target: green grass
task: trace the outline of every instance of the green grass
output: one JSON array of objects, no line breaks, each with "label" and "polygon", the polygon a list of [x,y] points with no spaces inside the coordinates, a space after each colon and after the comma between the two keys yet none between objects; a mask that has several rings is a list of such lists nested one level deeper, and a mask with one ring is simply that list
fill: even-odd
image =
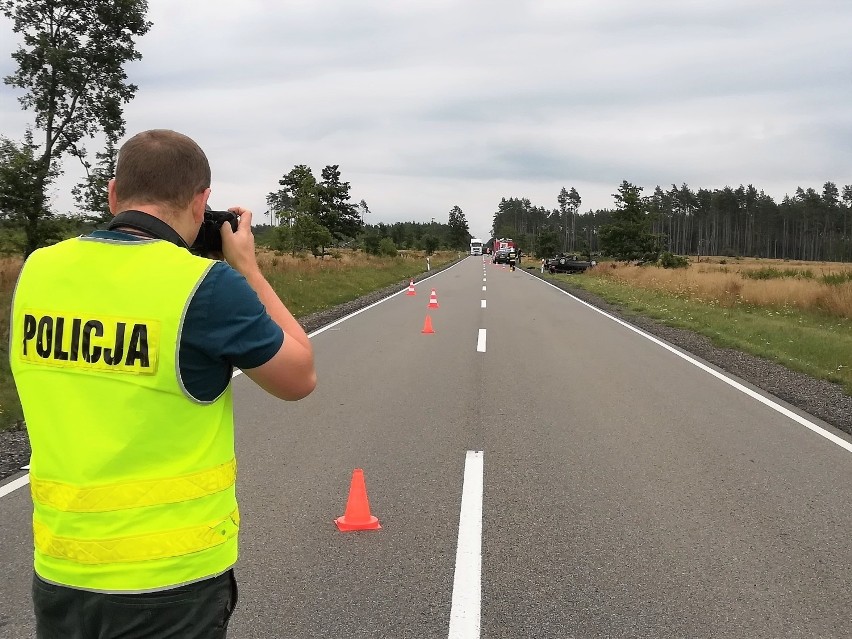
[{"label": "green grass", "polygon": [[841,384],[847,394],[852,395],[852,321],[819,313],[787,308],[774,308],[751,306],[742,304],[731,307],[724,307],[677,297],[661,292],[627,286],[604,278],[588,276],[557,276],[553,278],[569,282],[621,307],[627,312],[646,316],[670,326],[688,329],[709,337],[717,346],[732,348],[763,357],[814,377]]},{"label": "green grass", "polygon": [[745,278],[758,280],[779,279],[785,278],[814,279],[814,275],[810,269],[779,269],[772,267],[764,267],[759,269],[741,271],[741,276]]},{"label": "green grass", "polygon": [[824,283],[830,285],[840,285],[850,281],[852,281],[852,271],[846,271],[839,273],[833,273],[822,275],[819,279]]},{"label": "green grass", "polygon": [[[270,284],[291,312],[297,318],[356,299],[361,296],[424,273],[422,260],[388,259],[375,258],[374,263],[348,267],[344,269],[303,272],[286,269],[264,273]],[[452,255],[436,256],[431,260],[433,268],[443,265],[455,258],[454,252]]]},{"label": "green grass", "polygon": [[12,293],[0,291],[0,329],[2,333],[0,340],[0,431],[18,428],[21,424],[23,415],[20,403],[9,365],[8,348],[8,330],[11,307],[11,301]]}]

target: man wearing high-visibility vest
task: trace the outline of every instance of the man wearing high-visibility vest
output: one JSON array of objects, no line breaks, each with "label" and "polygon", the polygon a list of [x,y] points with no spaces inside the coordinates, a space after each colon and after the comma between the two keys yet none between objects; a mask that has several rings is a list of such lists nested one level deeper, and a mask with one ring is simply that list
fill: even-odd
[{"label": "man wearing high-visibility vest", "polygon": [[133,136],[121,147],[108,195],[113,220],[108,229],[34,251],[21,269],[13,304],[9,359],[23,408],[32,450],[30,473],[33,500],[34,560],[33,596],[38,638],[224,638],[238,596],[233,571],[238,552],[239,514],[235,494],[236,467],[230,378],[235,366],[274,397],[296,401],[313,392],[316,382],[312,349],[307,336],[262,275],[256,262],[250,210],[233,207],[239,223],[221,225],[222,262],[189,252],[205,220],[212,174],[205,154],[192,139],[170,130],[151,130]]}]

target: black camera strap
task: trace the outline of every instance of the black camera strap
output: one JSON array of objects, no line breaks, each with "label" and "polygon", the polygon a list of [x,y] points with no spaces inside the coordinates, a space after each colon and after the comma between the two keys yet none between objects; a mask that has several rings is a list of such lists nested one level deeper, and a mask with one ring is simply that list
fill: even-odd
[{"label": "black camera strap", "polygon": [[155,217],[141,211],[135,210],[127,210],[116,215],[107,227],[107,230],[114,230],[120,227],[131,228],[147,234],[154,238],[168,241],[182,248],[189,248],[185,241],[176,230],[165,222]]}]

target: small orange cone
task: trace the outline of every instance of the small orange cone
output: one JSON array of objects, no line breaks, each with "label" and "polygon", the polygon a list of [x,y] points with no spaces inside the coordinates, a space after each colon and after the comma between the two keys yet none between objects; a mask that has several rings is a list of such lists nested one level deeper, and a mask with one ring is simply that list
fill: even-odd
[{"label": "small orange cone", "polygon": [[339,531],[374,530],[381,528],[378,519],[371,515],[370,508],[367,496],[363,470],[359,468],[353,471],[348,499],[344,516],[334,519]]},{"label": "small orange cone", "polygon": [[428,334],[432,334],[436,331],[433,330],[431,318],[429,315],[427,315],[424,322],[424,326],[421,333]]},{"label": "small orange cone", "polygon": [[409,296],[415,296],[416,294],[413,279],[410,282],[406,295]]},{"label": "small orange cone", "polygon": [[436,293],[434,287],[431,291],[429,303],[427,307],[428,308],[439,308],[439,305],[437,300]]}]

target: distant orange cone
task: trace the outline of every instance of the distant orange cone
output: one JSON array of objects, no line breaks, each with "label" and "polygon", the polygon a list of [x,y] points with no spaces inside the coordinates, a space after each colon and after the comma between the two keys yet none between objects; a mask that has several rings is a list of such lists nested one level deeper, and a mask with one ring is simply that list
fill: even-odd
[{"label": "distant orange cone", "polygon": [[344,516],[337,518],[335,522],[340,531],[373,530],[381,528],[378,519],[371,515],[370,508],[367,496],[363,470],[355,469],[352,476],[346,508]]},{"label": "distant orange cone", "polygon": [[413,279],[410,282],[406,295],[409,296],[415,296],[416,294]]},{"label": "distant orange cone", "polygon": [[431,318],[429,315],[427,315],[424,322],[424,326],[421,333],[428,334],[432,334],[436,331],[433,330]]},{"label": "distant orange cone", "polygon": [[428,308],[439,308],[439,305],[437,300],[436,293],[434,287],[431,291],[429,303],[427,307]]}]

